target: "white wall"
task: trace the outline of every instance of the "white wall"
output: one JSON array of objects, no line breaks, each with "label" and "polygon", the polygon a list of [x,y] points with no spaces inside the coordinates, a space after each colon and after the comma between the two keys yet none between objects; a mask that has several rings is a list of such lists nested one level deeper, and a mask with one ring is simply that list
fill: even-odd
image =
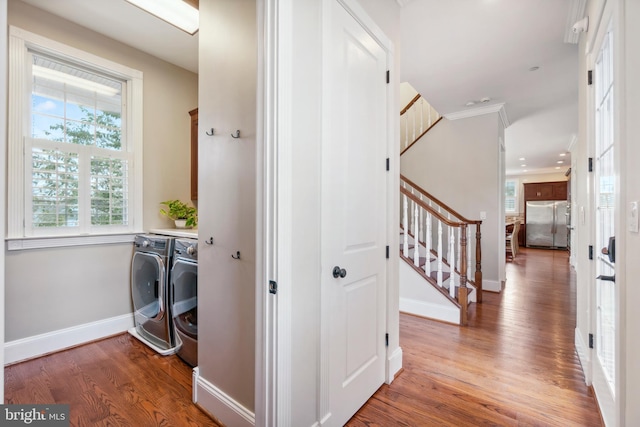
[{"label": "white wall", "polygon": [[637,139],[640,134],[640,83],[637,78],[640,73],[640,26],[640,2],[633,0],[625,0],[620,2],[625,14],[622,19],[623,31],[623,45],[622,50],[624,69],[621,91],[625,94],[622,121],[621,145],[624,147],[621,153],[623,173],[621,179],[622,232],[624,236],[618,253],[624,254],[624,271],[616,272],[624,280],[620,285],[623,293],[621,297],[622,334],[621,377],[623,394],[625,398],[622,407],[626,427],[640,425],[640,405],[637,405],[637,399],[640,394],[640,342],[640,312],[637,308],[637,303],[640,299],[640,288],[637,283],[640,276],[640,234],[627,231],[627,214],[628,204],[632,201],[640,201],[640,169],[637,164],[640,157],[640,144]]},{"label": "white wall", "polygon": [[[198,281],[199,315],[199,358],[198,403],[226,425],[244,425],[220,400],[221,392],[229,397],[235,406],[250,414],[254,413],[255,347],[256,204],[256,119],[257,39],[256,0],[216,0],[200,2],[199,91],[199,276]],[[215,136],[207,136],[204,130],[215,128]],[[233,139],[230,134],[240,129],[240,139]],[[240,261],[231,258],[238,250],[241,255]],[[208,237],[213,237],[213,245],[203,244]]]},{"label": "white wall", "polygon": [[[443,120],[427,133],[423,138],[401,157],[401,173],[437,198],[469,219],[480,219],[480,211],[486,212],[487,217],[482,224],[482,265],[484,289],[497,291],[501,289],[501,269],[505,264],[500,259],[500,253],[504,251],[504,213],[500,208],[500,201],[503,188],[500,184],[499,145],[499,137],[504,138],[504,128],[497,112],[484,115],[456,120]],[[475,254],[472,249],[472,269],[475,264]],[[475,248],[475,238],[471,238],[470,247]],[[473,269],[468,276],[473,279]]]},{"label": "white wall", "polygon": [[[3,237],[6,233],[6,149],[1,149],[0,154],[0,227]],[[3,256],[0,260],[0,343],[4,343],[5,327],[5,260]],[[3,101],[0,105],[0,129],[5,130],[0,133],[0,147],[7,147],[6,139],[7,103]],[[0,100],[6,100],[7,96],[7,71],[6,67],[0,67]],[[0,28],[7,28],[7,0],[0,0]],[[8,58],[7,48],[8,44],[7,37],[7,32],[0,32],[0,58]],[[0,367],[4,366],[4,351],[0,351]],[[0,402],[4,402],[4,387],[0,387]],[[0,379],[4,385],[4,369],[0,374]]]},{"label": "white wall", "polygon": [[[8,8],[8,23],[51,39],[142,71],[144,75],[144,175],[143,200],[145,229],[165,227],[169,223],[158,214],[159,202],[172,198],[190,199],[189,167],[190,121],[188,111],[197,106],[197,75],[115,41],[87,29],[18,1],[11,1]],[[5,340],[10,341],[125,314],[132,312],[130,293],[130,263],[132,247],[129,243],[112,245],[14,251],[5,251],[6,273],[6,333]]]}]

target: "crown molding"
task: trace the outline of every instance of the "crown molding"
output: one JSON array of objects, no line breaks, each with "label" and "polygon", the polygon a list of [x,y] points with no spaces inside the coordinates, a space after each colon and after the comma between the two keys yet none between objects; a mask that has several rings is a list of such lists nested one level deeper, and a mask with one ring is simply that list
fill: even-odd
[{"label": "crown molding", "polygon": [[445,114],[444,117],[449,120],[455,120],[467,118],[489,114],[494,113],[498,113],[505,129],[509,127],[510,123],[503,103],[489,105],[473,108],[451,113]]}]

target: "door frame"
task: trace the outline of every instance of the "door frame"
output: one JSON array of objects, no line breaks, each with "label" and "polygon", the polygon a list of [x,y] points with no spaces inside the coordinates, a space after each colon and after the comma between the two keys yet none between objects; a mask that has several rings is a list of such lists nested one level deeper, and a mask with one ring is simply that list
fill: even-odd
[{"label": "door frame", "polygon": [[[615,191],[615,232],[617,249],[624,248],[626,239],[624,224],[624,192],[622,176],[626,175],[623,169],[621,141],[623,137],[621,118],[625,113],[624,75],[621,60],[623,56],[623,31],[622,26],[623,0],[606,0],[596,12],[589,29],[590,37],[587,42],[585,53],[587,70],[594,70],[604,37],[610,24],[613,37],[613,42],[611,48],[613,53],[614,141]],[[603,396],[598,396],[593,383],[597,380],[598,370],[596,365],[598,358],[596,348],[589,349],[588,367],[584,367],[586,381],[593,389],[603,418],[607,425],[624,425],[625,391],[624,375],[622,369],[624,365],[625,343],[624,308],[626,280],[624,275],[626,258],[622,252],[618,250],[615,269],[616,273],[615,318],[615,401],[603,400]],[[595,159],[596,130],[595,117],[595,83],[589,87],[587,95],[587,156]],[[596,262],[591,262],[586,270],[589,293],[588,311],[590,332],[595,335],[597,328]],[[595,182],[595,171],[588,174],[590,191],[589,195],[589,241],[595,245],[596,239],[597,216],[595,210],[597,204],[595,199],[597,182]],[[594,246],[594,252],[602,249]]]},{"label": "door frame", "polygon": [[[291,396],[292,392],[291,366],[292,362],[292,337],[291,333],[293,300],[291,295],[293,238],[292,213],[295,204],[290,183],[296,178],[292,174],[294,162],[292,151],[294,140],[291,130],[293,108],[300,108],[291,92],[294,57],[291,44],[294,34],[294,0],[257,0],[258,16],[258,53],[257,140],[262,142],[257,144],[256,257],[256,319],[255,422],[257,426],[267,425],[290,426],[292,422]],[[387,89],[387,154],[390,160],[387,181],[387,241],[391,248],[398,248],[398,234],[399,214],[395,206],[399,196],[399,116],[396,98],[400,79],[396,76],[394,47],[392,43],[356,0],[321,0],[326,1],[339,1],[385,50],[391,79]],[[390,334],[385,363],[385,382],[390,383],[402,366],[402,352],[399,346],[399,310],[398,257],[391,256],[388,261],[386,283],[386,329]],[[277,295],[270,294],[267,289],[271,280],[277,281]]]}]

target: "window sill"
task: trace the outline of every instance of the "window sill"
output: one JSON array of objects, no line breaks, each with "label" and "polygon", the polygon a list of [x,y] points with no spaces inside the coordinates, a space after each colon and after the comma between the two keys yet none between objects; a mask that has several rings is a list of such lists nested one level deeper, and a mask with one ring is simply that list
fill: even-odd
[{"label": "window sill", "polygon": [[63,236],[41,237],[17,238],[6,238],[7,250],[11,251],[50,248],[77,246],[129,243],[133,242],[135,235],[140,233],[128,233],[126,234],[93,235],[79,236]]}]

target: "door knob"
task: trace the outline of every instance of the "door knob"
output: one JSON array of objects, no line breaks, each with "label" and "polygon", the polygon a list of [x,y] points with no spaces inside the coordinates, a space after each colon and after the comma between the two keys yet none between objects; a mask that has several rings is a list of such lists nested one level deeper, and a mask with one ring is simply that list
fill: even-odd
[{"label": "door knob", "polygon": [[604,281],[608,281],[615,282],[615,275],[607,276],[609,275],[601,275],[595,278]]},{"label": "door knob", "polygon": [[345,269],[338,267],[340,266],[335,266],[333,269],[333,277],[336,278],[340,277],[342,278],[346,277],[347,273]]}]

